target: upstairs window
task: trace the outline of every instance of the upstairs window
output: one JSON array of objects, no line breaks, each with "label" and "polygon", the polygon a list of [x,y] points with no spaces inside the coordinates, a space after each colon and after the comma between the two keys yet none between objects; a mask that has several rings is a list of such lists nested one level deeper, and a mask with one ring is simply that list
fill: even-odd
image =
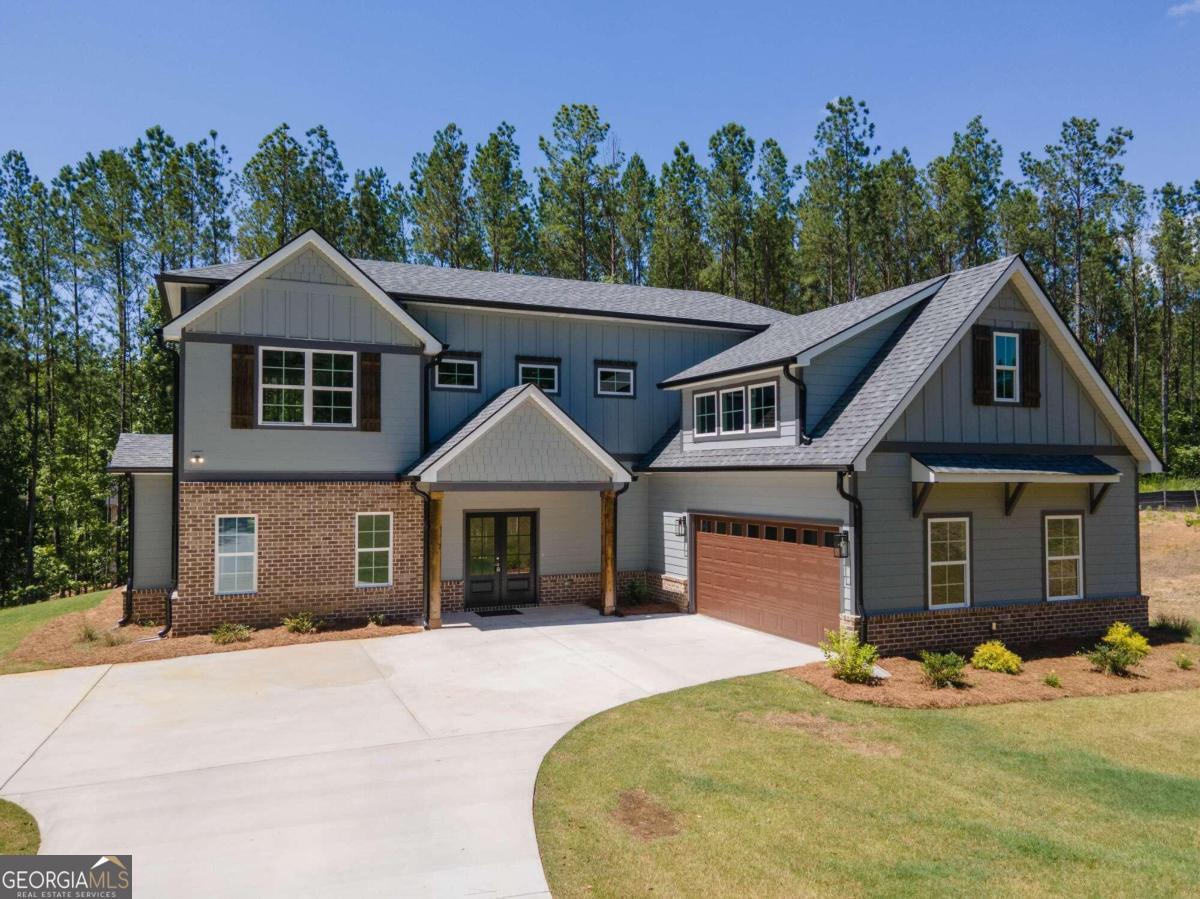
[{"label": "upstairs window", "polygon": [[547,359],[518,359],[518,384],[532,384],[538,387],[547,394],[557,394],[559,390],[559,361]]},{"label": "upstairs window", "polygon": [[635,367],[630,363],[622,363],[596,362],[596,396],[631,398],[635,396]]},{"label": "upstairs window", "polygon": [[1019,351],[1020,337],[1018,333],[995,331],[993,335],[993,399],[998,402],[1016,402],[1020,400],[1019,387]]},{"label": "upstairs window", "polygon": [[260,423],[266,425],[288,424],[318,426],[354,426],[356,413],[355,354],[351,352],[334,352],[292,349],[263,348],[260,354],[259,389]]},{"label": "upstairs window", "polygon": [[733,433],[743,433],[745,429],[745,392],[742,387],[722,391],[720,395],[721,418],[720,429],[722,434]]},{"label": "upstairs window", "polygon": [[694,408],[694,435],[699,436],[715,435],[718,431],[716,401],[716,393],[710,393],[695,394],[693,398]]},{"label": "upstairs window", "polygon": [[773,382],[763,384],[751,385],[748,390],[749,394],[750,431],[773,431],[777,426],[777,385]]},{"label": "upstairs window", "polygon": [[479,362],[478,358],[456,357],[447,356],[440,360],[435,367],[434,380],[434,387],[438,389],[455,390],[479,390]]}]

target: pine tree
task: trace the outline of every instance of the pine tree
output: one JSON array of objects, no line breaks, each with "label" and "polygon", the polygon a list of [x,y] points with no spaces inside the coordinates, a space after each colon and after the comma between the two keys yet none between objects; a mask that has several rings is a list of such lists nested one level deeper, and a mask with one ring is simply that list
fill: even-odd
[{"label": "pine tree", "polygon": [[335,143],[321,124],[306,131],[305,163],[297,208],[297,234],[312,228],[338,247],[344,245],[349,224],[349,202],[346,192],[347,177]]},{"label": "pine tree", "polygon": [[597,107],[583,104],[563,105],[553,119],[551,138],[539,137],[539,147],[546,159],[546,165],[537,168],[538,184],[537,208],[540,225],[540,247],[544,266],[549,274],[586,280],[598,279],[606,269],[607,248],[604,242],[601,182],[604,175],[599,153],[609,133],[609,124],[601,122]]},{"label": "pine tree", "polygon": [[388,261],[406,262],[408,257],[406,228],[408,203],[401,184],[393,186],[382,168],[375,167],[368,170],[359,170],[355,172],[349,198],[349,221],[344,250],[354,258]]},{"label": "pine tree", "polygon": [[621,211],[618,226],[630,283],[642,285],[646,281],[649,255],[652,244],[654,227],[655,184],[640,154],[634,153],[630,158],[621,177],[620,187],[621,199]]},{"label": "pine tree", "polygon": [[793,301],[796,220],[791,197],[794,184],[786,157],[776,141],[768,138],[761,146],[756,174],[758,189],[753,201],[749,240],[753,283],[750,296],[755,302],[777,308],[791,308]]},{"label": "pine tree", "polygon": [[477,207],[485,252],[492,271],[521,272],[534,267],[535,241],[533,212],[531,206],[531,189],[524,176],[520,163],[520,151],[515,139],[515,127],[502,121],[482,145],[477,145],[470,169],[471,190]]},{"label": "pine tree", "polygon": [[751,174],[755,153],[755,144],[740,124],[729,123],[712,135],[709,141],[710,166],[706,174],[706,207],[709,241],[714,251],[716,270],[710,281],[718,292],[740,297],[744,294],[739,271],[743,253],[748,242],[753,204]]},{"label": "pine tree", "polygon": [[308,163],[306,151],[291,134],[289,126],[284,122],[262,139],[256,152],[247,162],[238,181],[243,205],[239,211],[238,250],[244,258],[255,258],[270,254],[301,233],[300,220]]},{"label": "pine tree", "polygon": [[429,153],[417,153],[412,162],[410,203],[413,223],[413,246],[420,260],[436,264],[459,268],[483,268],[483,252],[474,200],[468,192],[466,182],[469,148],[457,126],[451,123],[434,135],[433,147]]},{"label": "pine tree", "polygon": [[649,283],[655,286],[699,290],[701,274],[709,262],[710,254],[703,237],[705,231],[704,196],[704,173],[685,142],[680,142],[674,149],[672,161],[663,165],[654,202],[654,238],[649,255]]},{"label": "pine tree", "polygon": [[991,138],[979,115],[971,119],[963,133],[954,132],[950,154],[937,157],[927,166],[926,172],[932,208],[931,222],[939,272],[947,273],[957,268],[977,266],[998,256],[996,208],[1000,193],[1003,154],[999,143]]}]

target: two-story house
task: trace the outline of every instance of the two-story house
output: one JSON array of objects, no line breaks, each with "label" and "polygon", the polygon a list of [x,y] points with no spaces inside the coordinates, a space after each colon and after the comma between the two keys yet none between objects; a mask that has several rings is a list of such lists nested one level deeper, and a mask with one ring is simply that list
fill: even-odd
[{"label": "two-story house", "polygon": [[1136,476],[1161,464],[1019,258],[1014,257],[805,315],[792,316],[721,295],[349,259],[312,231],[263,259],[160,274],[159,285],[173,315],[162,336],[177,348],[177,415],[174,435],[122,435],[109,469],[132,478],[131,569],[126,618],[165,618],[175,634],[204,632],[225,621],[267,626],[296,610],[347,621],[379,614],[439,625],[443,612],[586,602],[608,613],[627,580],[643,580],[659,600],[812,643],[835,627],[856,627],[887,651],[967,645],[993,635],[1016,642],[1096,631],[1115,619],[1147,623],[1138,567]]}]

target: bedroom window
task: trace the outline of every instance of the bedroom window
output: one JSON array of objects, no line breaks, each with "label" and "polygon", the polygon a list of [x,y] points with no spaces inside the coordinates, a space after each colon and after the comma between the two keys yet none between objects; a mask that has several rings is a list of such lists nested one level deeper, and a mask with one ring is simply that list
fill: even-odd
[{"label": "bedroom window", "polygon": [[743,433],[745,429],[745,392],[741,387],[720,392],[720,407],[721,411],[720,430],[722,434],[733,433]]},{"label": "bedroom window", "polygon": [[391,547],[392,513],[358,513],[356,517],[356,585],[360,587],[371,587],[388,586],[391,582]]},{"label": "bedroom window", "polygon": [[749,431],[774,431],[777,425],[777,387],[775,382],[753,385],[748,388],[749,396]]},{"label": "bedroom window", "polygon": [[438,389],[457,390],[479,390],[478,373],[478,359],[472,358],[457,358],[447,357],[440,360],[435,367],[434,380],[434,387]]},{"label": "bedroom window", "polygon": [[254,593],[256,589],[257,551],[257,515],[223,515],[216,518],[216,538],[215,593],[220,594]]},{"label": "bedroom window", "polygon": [[717,422],[716,393],[710,393],[697,394],[693,397],[694,407],[694,433],[698,436],[705,436],[717,434],[718,429]]},{"label": "bedroom window", "polygon": [[964,607],[969,604],[970,567],[969,552],[969,519],[964,517],[954,518],[928,518],[928,601],[930,608],[947,608]]},{"label": "bedroom window", "polygon": [[1067,515],[1047,515],[1045,520],[1046,574],[1047,599],[1079,599],[1083,594],[1082,537],[1082,516],[1077,514]]},{"label": "bedroom window", "polygon": [[993,335],[993,366],[994,400],[998,402],[1014,402],[1019,400],[1018,388],[1019,378],[1019,337],[1017,333],[996,331]]},{"label": "bedroom window", "polygon": [[518,384],[532,384],[538,387],[547,394],[557,394],[559,390],[559,362],[549,360],[532,360],[524,361],[518,360]]},{"label": "bedroom window", "polygon": [[259,390],[260,425],[289,424],[316,426],[353,426],[355,422],[355,353],[273,348],[263,348],[260,353]]},{"label": "bedroom window", "polygon": [[624,397],[631,398],[635,396],[634,366],[631,364],[596,362],[596,396]]}]

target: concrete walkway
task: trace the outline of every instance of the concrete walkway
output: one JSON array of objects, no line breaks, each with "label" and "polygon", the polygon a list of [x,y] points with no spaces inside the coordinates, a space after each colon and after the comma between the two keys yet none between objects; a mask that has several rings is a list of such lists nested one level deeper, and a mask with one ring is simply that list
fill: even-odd
[{"label": "concrete walkway", "polygon": [[582,607],[557,607],[506,617],[451,616],[441,631],[385,638],[325,643],[0,677],[0,794],[30,809],[42,827],[42,853],[133,854],[137,896],[521,896],[546,892],[530,811],[535,776],[544,753],[578,721],[612,706],[705,681],[798,665],[819,658],[817,649],[700,616],[604,618]]}]

